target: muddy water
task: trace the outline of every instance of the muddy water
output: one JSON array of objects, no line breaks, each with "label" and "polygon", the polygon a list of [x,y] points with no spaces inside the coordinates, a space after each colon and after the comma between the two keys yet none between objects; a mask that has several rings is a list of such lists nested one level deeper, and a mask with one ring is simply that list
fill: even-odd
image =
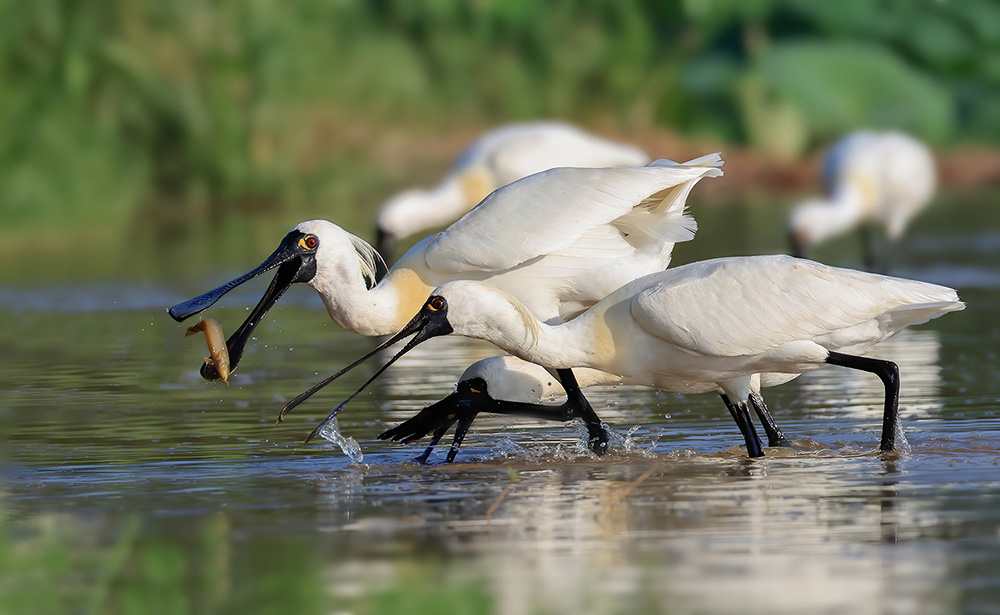
[{"label": "muddy water", "polygon": [[[943,215],[915,231],[899,274],[958,285],[970,308],[897,336],[876,353],[901,365],[903,436],[898,455],[878,455],[881,391],[874,376],[827,368],[766,392],[771,409],[794,445],[747,461],[738,432],[718,398],[708,395],[684,397],[624,386],[590,392],[595,409],[616,429],[614,450],[599,460],[582,449],[582,426],[482,416],[454,465],[443,464],[444,447],[423,467],[410,462],[424,447],[377,441],[374,436],[447,393],[466,364],[495,352],[487,345],[458,339],[436,340],[413,351],[341,414],[339,429],[359,442],[365,459],[355,464],[334,443],[300,443],[316,422],[371,374],[374,364],[327,388],[277,425],[273,423],[283,402],[372,346],[330,323],[309,288],[294,289],[268,317],[228,387],[199,378],[204,342],[168,319],[162,308],[187,296],[188,289],[145,283],[4,288],[0,293],[0,347],[5,348],[0,400],[4,528],[0,536],[1,612],[493,612],[497,613],[712,612],[994,612],[1000,602],[1000,329],[1000,233],[979,227],[961,232],[947,230]],[[232,330],[267,283],[263,280],[210,314]],[[702,217],[702,231],[712,238],[710,215]]]}]

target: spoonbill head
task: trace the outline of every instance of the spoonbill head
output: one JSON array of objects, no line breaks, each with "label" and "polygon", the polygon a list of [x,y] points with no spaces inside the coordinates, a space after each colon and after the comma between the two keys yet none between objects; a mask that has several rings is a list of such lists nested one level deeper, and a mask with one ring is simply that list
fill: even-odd
[{"label": "spoonbill head", "polygon": [[[316,274],[319,238],[313,233],[302,230],[297,226],[282,239],[275,251],[259,265],[250,271],[213,290],[173,306],[167,310],[171,317],[180,322],[209,308],[231,290],[273,269],[277,270],[270,284],[259,301],[242,324],[226,341],[230,364],[230,372],[235,371],[253,331],[267,312],[293,283],[312,281]],[[214,366],[207,363],[201,367],[201,375],[208,380],[216,380],[221,378]]]},{"label": "spoonbill head", "polygon": [[[509,355],[486,358],[476,362],[466,369],[452,393],[439,401],[424,408],[412,417],[378,435],[378,439],[410,443],[433,433],[430,442],[424,451],[416,460],[421,463],[426,462],[437,443],[450,428],[457,423],[452,444],[447,454],[448,463],[455,459],[466,435],[477,415],[484,412],[563,422],[574,419],[570,398],[557,376],[542,366]],[[587,368],[573,368],[580,389],[597,385],[616,385],[622,383],[623,377]],[[550,403],[565,396],[565,402]]]},{"label": "spoonbill head", "polygon": [[936,183],[936,171],[933,156],[926,146],[911,136],[897,132],[878,133],[870,132],[857,132],[843,138],[830,149],[824,160],[822,174],[826,195],[822,198],[812,198],[796,206],[789,215],[788,224],[790,248],[794,256],[802,256],[813,246],[857,227],[862,228],[866,266],[875,266],[873,247],[866,227],[875,224],[883,226],[889,239],[894,242],[900,239],[912,218],[929,204],[933,196]]},{"label": "spoonbill head", "polygon": [[[372,380],[413,346],[434,336],[451,333],[484,339],[521,358],[552,369],[585,367],[622,375],[626,383],[641,384],[679,393],[719,392],[735,418],[749,421],[749,407],[758,388],[786,381],[803,372],[831,364],[875,373],[886,387],[881,450],[893,450],[897,418],[899,371],[891,362],[859,356],[899,330],[965,307],[953,289],[921,282],[825,266],[814,262],[781,255],[714,259],[652,274],[628,283],[573,320],[552,326],[538,321],[515,297],[490,285],[472,281],[452,281],[437,288],[409,324],[379,348],[383,348],[412,334],[414,338],[373,376]],[[333,417],[351,398],[334,409]]]},{"label": "spoonbill head", "polygon": [[436,187],[428,189],[409,189],[392,197],[382,206],[377,217],[377,249],[388,259],[394,254],[396,241],[425,230],[443,227],[457,219],[471,209],[492,191],[526,176],[557,167],[597,168],[610,167],[640,167],[650,162],[650,157],[638,148],[604,139],[562,122],[545,121],[506,125],[486,133],[475,141],[456,159],[451,170]]}]

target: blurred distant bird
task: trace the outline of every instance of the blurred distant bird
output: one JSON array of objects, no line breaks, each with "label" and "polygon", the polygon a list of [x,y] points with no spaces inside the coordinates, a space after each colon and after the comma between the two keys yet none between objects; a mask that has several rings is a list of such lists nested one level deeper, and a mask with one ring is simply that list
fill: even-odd
[{"label": "blurred distant bird", "polygon": [[912,218],[930,203],[936,187],[936,170],[932,154],[926,146],[908,135],[897,132],[856,132],[840,140],[830,149],[823,163],[822,178],[827,198],[805,201],[792,210],[789,219],[789,238],[792,255],[803,257],[808,248],[857,226],[861,229],[866,268],[877,268],[868,223],[884,224],[888,238],[894,242],[900,239]]},{"label": "blurred distant bird", "polygon": [[650,162],[650,157],[639,148],[613,142],[587,133],[573,126],[555,121],[507,125],[485,134],[469,146],[455,162],[452,169],[439,185],[429,190],[408,190],[393,197],[382,206],[377,219],[377,249],[387,262],[394,256],[395,242],[421,231],[445,226],[463,215],[494,190],[526,176],[555,167],[640,167]]},{"label": "blurred distant bird", "polygon": [[[752,436],[748,406],[763,402],[759,389],[780,384],[821,366],[835,365],[873,373],[884,383],[885,396],[880,450],[893,451],[898,409],[899,373],[895,363],[861,356],[880,342],[908,327],[966,307],[953,289],[933,284],[832,267],[784,255],[723,258],[693,263],[645,276],[626,284],[569,322],[549,325],[538,321],[518,300],[489,284],[468,280],[451,281],[434,290],[419,313],[392,338],[351,366],[410,335],[414,337],[357,392],[415,345],[435,336],[453,334],[483,339],[521,358],[552,369],[588,368],[621,375],[626,383],[644,385],[680,393],[718,392],[745,435],[749,457],[764,455]],[[344,405],[344,401],[326,420],[331,420]]]},{"label": "blurred distant bird", "polygon": [[[320,295],[332,319],[343,328],[369,337],[396,333],[417,312],[430,291],[446,281],[461,279],[486,280],[516,297],[543,321],[555,322],[572,318],[624,283],[668,266],[674,243],[692,239],[697,223],[686,211],[686,197],[700,179],[722,175],[722,158],[714,153],[682,164],[661,159],[639,168],[557,168],[535,174],[495,190],[474,209],[445,230],[423,240],[406,252],[379,283],[374,283],[377,255],[371,246],[332,223],[321,219],[301,223],[288,233],[274,252],[260,266],[216,289],[169,308],[170,315],[178,322],[207,309],[233,288],[275,267],[276,275],[255,308],[226,343],[234,372],[253,331],[265,314],[294,282],[309,283]],[[573,403],[572,416],[583,417],[590,431],[590,445],[600,451],[607,447],[607,432],[579,389],[570,369],[557,374]],[[321,383],[285,405],[282,415],[321,387]],[[203,366],[202,375],[208,379],[218,379],[214,370]]]}]

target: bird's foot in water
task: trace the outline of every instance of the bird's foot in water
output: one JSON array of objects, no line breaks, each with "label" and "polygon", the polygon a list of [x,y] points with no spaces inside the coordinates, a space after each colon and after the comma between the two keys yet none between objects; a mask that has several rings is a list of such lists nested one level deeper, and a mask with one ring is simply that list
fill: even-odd
[{"label": "bird's foot in water", "polygon": [[586,425],[588,433],[588,448],[595,454],[600,456],[605,454],[609,448],[610,437],[606,427],[603,423],[597,423],[587,422]]}]

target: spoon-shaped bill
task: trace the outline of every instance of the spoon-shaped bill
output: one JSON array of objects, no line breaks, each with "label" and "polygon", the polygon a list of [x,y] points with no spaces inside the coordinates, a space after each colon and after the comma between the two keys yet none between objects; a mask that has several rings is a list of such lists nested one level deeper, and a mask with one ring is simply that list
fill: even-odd
[{"label": "spoon-shaped bill", "polygon": [[[173,306],[167,310],[171,317],[179,322],[210,307],[229,291],[276,267],[277,271],[267,289],[247,318],[226,342],[229,359],[229,372],[235,371],[253,331],[268,311],[294,282],[308,282],[315,274],[316,266],[314,250],[307,247],[304,234],[298,231],[291,231],[282,241],[277,248],[266,260],[249,272],[211,291]],[[201,367],[201,375],[208,380],[218,380],[222,376],[215,365],[207,363]]]}]

